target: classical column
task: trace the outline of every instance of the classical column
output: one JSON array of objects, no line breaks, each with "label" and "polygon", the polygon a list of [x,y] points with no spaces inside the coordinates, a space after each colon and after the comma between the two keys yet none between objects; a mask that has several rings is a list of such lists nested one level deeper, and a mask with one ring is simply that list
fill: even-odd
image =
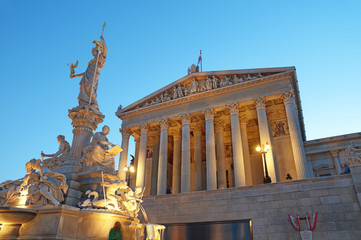
[{"label": "classical column", "polygon": [[177,129],[177,130],[172,131],[173,139],[174,142],[173,147],[173,165],[172,184],[172,193],[179,193],[180,191],[180,187],[181,163],[180,154],[181,156],[181,145],[180,141],[181,137],[180,130]]},{"label": "classical column", "polygon": [[243,153],[242,140],[240,129],[239,114],[239,110],[238,103],[236,102],[231,104],[227,104],[226,106],[230,111],[231,124],[232,140],[232,145],[234,172],[235,187],[245,186],[246,184]]},{"label": "classical column", "polygon": [[245,169],[246,185],[252,185],[252,175],[251,162],[249,149],[248,140],[247,125],[248,121],[246,116],[241,116],[240,120],[241,126],[241,133],[242,143],[244,162]]},{"label": "classical column", "polygon": [[168,153],[168,130],[169,124],[168,119],[163,119],[158,121],[160,125],[161,130],[160,137],[160,146],[159,155],[158,174],[157,195],[159,195],[166,194],[167,188],[167,173]]},{"label": "classical column", "polygon": [[181,118],[182,122],[182,152],[181,173],[181,192],[183,193],[192,191],[191,190],[191,174],[190,170],[191,166],[190,159],[190,119],[189,114],[184,114],[179,116]]},{"label": "classical column", "polygon": [[202,190],[202,128],[200,125],[196,125],[193,131],[194,135],[194,180],[195,190],[197,191]]},{"label": "classical column", "polygon": [[307,170],[307,161],[305,153],[304,148],[300,127],[295,107],[294,93],[293,89],[281,94],[284,101],[286,112],[292,147],[293,155],[295,163],[298,179],[308,178],[309,174]]},{"label": "classical column", "polygon": [[139,151],[137,168],[136,185],[138,187],[144,188],[145,172],[146,159],[147,149],[148,128],[148,124],[140,124],[139,126],[141,134],[140,138]]},{"label": "classical column", "polygon": [[151,189],[150,193],[153,197],[153,195],[157,195],[157,189],[158,175],[158,171],[159,153],[160,143],[160,139],[159,135],[157,135],[152,137],[152,163],[151,182]]},{"label": "classical column", "polygon": [[261,146],[265,146],[267,144],[271,145],[271,147],[267,152],[265,155],[266,156],[267,170],[268,168],[269,177],[271,178],[272,182],[276,182],[279,181],[277,172],[276,171],[276,165],[275,160],[273,154],[273,147],[271,144],[271,138],[266,112],[266,99],[265,97],[261,97],[257,99],[253,99],[256,105],[258,122]]},{"label": "classical column", "polygon": [[118,171],[118,175],[121,181],[122,180],[126,180],[126,173],[124,170],[124,169],[127,165],[127,158],[128,154],[129,140],[131,133],[130,129],[128,128],[123,128],[118,130],[122,133],[122,143],[121,147],[123,150],[120,154]]},{"label": "classical column", "polygon": [[215,144],[214,123],[214,118],[213,109],[207,109],[202,111],[202,112],[205,116],[206,134],[206,154],[207,176],[207,190],[213,190],[217,189],[217,173],[216,157]]},{"label": "classical column", "polygon": [[218,182],[218,189],[222,189],[227,187],[226,176],[225,164],[224,137],[224,122],[223,120],[219,120],[215,122],[216,145],[217,168]]},{"label": "classical column", "polygon": [[339,160],[338,155],[338,151],[336,148],[335,150],[331,150],[330,152],[333,158],[334,163],[337,175],[339,175],[343,172],[342,171]]}]

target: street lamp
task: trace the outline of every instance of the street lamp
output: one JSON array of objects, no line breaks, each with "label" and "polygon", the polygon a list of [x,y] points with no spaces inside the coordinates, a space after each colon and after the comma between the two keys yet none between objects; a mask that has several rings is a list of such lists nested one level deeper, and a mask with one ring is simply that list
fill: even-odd
[{"label": "street lamp", "polygon": [[132,155],[130,155],[132,158],[130,162],[130,165],[123,168],[125,169],[123,169],[126,173],[128,186],[130,186],[130,175],[135,172],[134,161],[134,156]]},{"label": "street lamp", "polygon": [[262,156],[262,159],[264,163],[265,169],[265,174],[264,181],[265,185],[267,183],[271,183],[272,181],[269,175],[268,174],[268,170],[266,160],[266,154],[270,148],[270,144],[269,146],[267,142],[266,145],[262,145],[262,148],[259,144],[256,148],[256,151],[259,152],[261,152]]}]

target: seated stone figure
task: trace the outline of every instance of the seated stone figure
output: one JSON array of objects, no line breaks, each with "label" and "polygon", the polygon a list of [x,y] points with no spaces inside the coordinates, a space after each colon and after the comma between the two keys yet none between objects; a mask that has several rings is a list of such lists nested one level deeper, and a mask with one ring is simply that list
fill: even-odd
[{"label": "seated stone figure", "polygon": [[109,147],[107,146],[111,145],[112,147],[116,146],[108,141],[108,138],[105,136],[110,132],[110,128],[107,126],[102,127],[102,132],[95,133],[89,146],[85,147],[83,150],[83,156],[81,160],[83,164],[83,170],[86,172],[95,172],[101,170],[111,173],[114,173],[115,169],[114,155],[108,152]]},{"label": "seated stone figure", "polygon": [[46,167],[41,164],[43,163],[39,160],[33,159],[26,164],[26,169],[27,173],[25,177],[21,180],[19,185],[17,181],[19,180],[15,181],[4,190],[2,190],[0,195],[3,197],[6,193],[6,196],[2,204],[6,206],[17,206],[23,204],[33,207],[39,207],[51,204],[54,205],[59,206],[62,201],[64,201],[64,195],[67,191],[68,188],[65,175],[52,171]]},{"label": "seated stone figure", "polygon": [[41,156],[42,158],[47,157],[51,157],[43,160],[43,164],[47,167],[51,169],[53,169],[59,165],[62,162],[69,156],[70,148],[70,144],[65,140],[65,136],[61,135],[57,135],[57,140],[59,144],[59,148],[57,152],[53,154],[45,154],[42,152],[41,151]]}]

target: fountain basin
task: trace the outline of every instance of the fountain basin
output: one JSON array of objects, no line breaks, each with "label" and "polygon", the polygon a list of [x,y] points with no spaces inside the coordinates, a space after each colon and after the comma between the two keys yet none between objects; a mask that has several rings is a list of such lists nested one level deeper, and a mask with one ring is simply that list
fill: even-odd
[{"label": "fountain basin", "polygon": [[0,207],[0,224],[21,224],[26,223],[30,221],[36,216],[37,212],[36,210],[27,209],[10,207]]}]

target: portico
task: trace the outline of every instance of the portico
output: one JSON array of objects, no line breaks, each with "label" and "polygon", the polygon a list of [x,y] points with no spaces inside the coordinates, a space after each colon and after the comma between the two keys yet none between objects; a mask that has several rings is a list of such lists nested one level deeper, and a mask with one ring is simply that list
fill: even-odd
[{"label": "portico", "polygon": [[[295,179],[303,179],[310,176],[303,144],[305,138],[302,114],[296,76],[294,67],[253,69],[210,72],[198,72],[192,73],[166,86],[117,112],[117,116],[122,119],[122,148],[126,150],[121,153],[119,164],[119,177],[125,180],[125,175],[120,173],[127,161],[129,138],[131,134],[138,142],[136,150],[136,186],[147,188],[150,195],[159,195],[166,194],[168,188],[172,187],[172,193],[183,193],[202,190],[214,190],[223,188],[236,187],[263,183],[264,171],[261,154],[255,151],[256,146],[268,144],[272,147],[266,154],[268,172],[272,182],[286,181],[287,172]],[[147,181],[146,173],[151,175]]]}]

